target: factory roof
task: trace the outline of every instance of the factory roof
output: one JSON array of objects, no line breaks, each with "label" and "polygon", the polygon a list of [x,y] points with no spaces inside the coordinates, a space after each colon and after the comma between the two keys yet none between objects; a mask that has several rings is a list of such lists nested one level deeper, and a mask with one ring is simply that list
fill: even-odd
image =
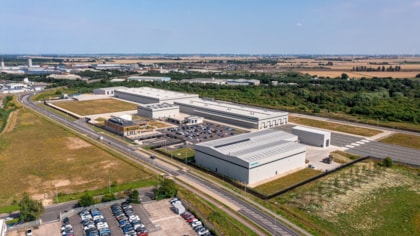
[{"label": "factory roof", "polygon": [[147,109],[154,110],[164,109],[171,108],[179,108],[179,106],[177,105],[172,104],[164,102],[165,103],[156,103],[152,104],[142,105],[139,107],[143,107]]},{"label": "factory roof", "polygon": [[300,126],[296,126],[292,128],[292,129],[304,131],[314,133],[322,134],[326,135],[330,135],[331,133],[332,132],[328,131],[317,129],[306,127]]},{"label": "factory roof", "polygon": [[296,135],[277,130],[267,129],[259,131],[229,137],[207,142],[196,144],[198,146],[207,147],[213,149],[222,154],[238,158],[246,162],[250,163],[270,158],[274,156],[284,155],[297,149],[299,149],[306,147],[293,141],[297,139]]},{"label": "factory roof", "polygon": [[141,87],[137,88],[125,88],[117,89],[116,91],[140,96],[153,98],[158,99],[175,99],[194,98],[198,98],[198,94],[191,94],[166,90],[147,87]]},{"label": "factory roof", "polygon": [[277,116],[288,115],[288,113],[286,112],[272,110],[261,108],[253,107],[242,105],[231,103],[222,102],[205,100],[201,99],[185,101],[176,101],[175,104],[181,104],[194,106],[200,108],[212,110],[234,114],[243,116],[247,116],[253,118],[258,118],[260,119],[269,118],[273,116]]}]

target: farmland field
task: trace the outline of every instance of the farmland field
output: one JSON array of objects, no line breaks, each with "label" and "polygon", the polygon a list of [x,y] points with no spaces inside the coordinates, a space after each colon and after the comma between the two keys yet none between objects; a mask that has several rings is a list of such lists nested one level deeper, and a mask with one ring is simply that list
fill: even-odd
[{"label": "farmland field", "polygon": [[420,181],[417,170],[402,167],[390,168],[381,167],[371,161],[357,164],[322,178],[310,184],[301,187],[268,201],[267,207],[283,212],[304,225],[315,235],[420,235],[420,193]]},{"label": "farmland field", "polygon": [[49,121],[25,108],[21,108],[17,116],[16,126],[0,137],[0,183],[1,187],[0,196],[0,207],[10,205],[13,200],[19,200],[22,193],[26,191],[35,199],[42,200],[44,204],[50,204],[54,198],[55,191],[66,194],[107,187],[109,180],[117,184],[142,180],[148,182],[153,176],[144,170],[142,166],[127,160],[109,151],[102,150],[92,143]]},{"label": "farmland field", "polygon": [[82,116],[98,114],[117,112],[133,110],[137,110],[137,105],[135,104],[122,101],[114,99],[97,99],[99,100],[79,101],[74,101],[54,102],[53,104],[64,109],[80,115]]}]

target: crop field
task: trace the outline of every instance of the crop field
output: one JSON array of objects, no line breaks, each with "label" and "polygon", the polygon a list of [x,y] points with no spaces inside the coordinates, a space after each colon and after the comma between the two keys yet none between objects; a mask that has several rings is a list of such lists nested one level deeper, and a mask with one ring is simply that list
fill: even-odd
[{"label": "crop field", "polygon": [[99,100],[79,101],[71,101],[57,102],[53,102],[54,105],[74,113],[82,116],[98,114],[117,112],[133,110],[137,110],[137,105],[135,104],[122,101],[114,99],[97,99]]},{"label": "crop field", "polygon": [[0,183],[1,187],[0,196],[0,207],[10,205],[13,200],[19,200],[22,193],[26,190],[34,199],[42,200],[45,205],[51,204],[56,192],[66,194],[101,188],[108,186],[109,180],[113,183],[118,184],[142,180],[146,182],[153,178],[151,174],[144,170],[142,166],[127,160],[109,151],[103,150],[86,140],[24,108],[22,108],[17,115],[16,123],[13,129],[9,128],[7,133],[2,134],[0,140]]},{"label": "crop field", "polygon": [[420,149],[420,136],[416,135],[412,135],[399,133],[396,133],[379,141],[381,142],[391,144],[408,147],[411,148]]},{"label": "crop field", "polygon": [[357,164],[322,178],[312,183],[298,188],[285,194],[270,200],[267,207],[283,212],[303,224],[315,235],[420,235],[420,229],[420,178],[418,171],[403,167],[385,168],[370,161]]},{"label": "crop field", "polygon": [[293,185],[318,175],[322,173],[321,171],[312,169],[310,168],[306,168],[291,174],[285,176],[275,180],[269,182],[258,186],[254,188],[257,191],[263,194],[268,195],[272,194],[281,190],[285,188]]},{"label": "crop field", "polygon": [[369,137],[373,136],[382,132],[382,131],[378,130],[359,127],[330,122],[323,121],[319,120],[305,118],[293,116],[289,116],[289,122],[310,126],[336,131],[353,134],[362,136]]}]

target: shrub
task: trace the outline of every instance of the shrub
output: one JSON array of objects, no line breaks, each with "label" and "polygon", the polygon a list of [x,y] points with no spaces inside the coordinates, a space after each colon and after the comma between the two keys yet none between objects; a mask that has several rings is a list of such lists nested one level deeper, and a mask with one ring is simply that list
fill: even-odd
[{"label": "shrub", "polygon": [[385,157],[387,158],[383,159],[383,166],[388,167],[389,167],[389,168],[393,166],[393,160],[389,157]]}]

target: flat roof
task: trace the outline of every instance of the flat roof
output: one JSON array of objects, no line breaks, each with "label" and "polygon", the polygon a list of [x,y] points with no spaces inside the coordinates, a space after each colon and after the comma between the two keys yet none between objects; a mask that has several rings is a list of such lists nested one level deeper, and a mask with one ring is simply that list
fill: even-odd
[{"label": "flat roof", "polygon": [[195,146],[208,147],[222,154],[235,157],[249,163],[266,159],[299,149],[304,148],[304,145],[291,141],[297,139],[297,136],[283,131],[271,129],[264,130],[243,134],[197,144]]},{"label": "flat roof", "polygon": [[166,108],[179,108],[179,106],[177,105],[164,102],[165,103],[157,103],[144,105],[140,105],[140,107],[142,107],[152,110],[156,110]]},{"label": "flat roof", "polygon": [[116,91],[130,94],[140,96],[153,98],[158,99],[177,99],[194,98],[198,98],[198,94],[191,94],[173,91],[146,87],[140,87],[138,88],[125,88],[117,89]]},{"label": "flat roof", "polygon": [[322,134],[326,135],[330,135],[332,133],[329,131],[327,131],[313,128],[300,126],[294,126],[292,129],[304,131],[314,133]]},{"label": "flat roof", "polygon": [[176,101],[175,104],[182,104],[195,106],[200,108],[226,112],[243,116],[255,117],[260,118],[268,118],[274,116],[281,116],[288,115],[288,112],[279,111],[275,111],[267,109],[261,108],[252,107],[243,105],[214,101],[205,100],[201,99],[185,101]]}]

